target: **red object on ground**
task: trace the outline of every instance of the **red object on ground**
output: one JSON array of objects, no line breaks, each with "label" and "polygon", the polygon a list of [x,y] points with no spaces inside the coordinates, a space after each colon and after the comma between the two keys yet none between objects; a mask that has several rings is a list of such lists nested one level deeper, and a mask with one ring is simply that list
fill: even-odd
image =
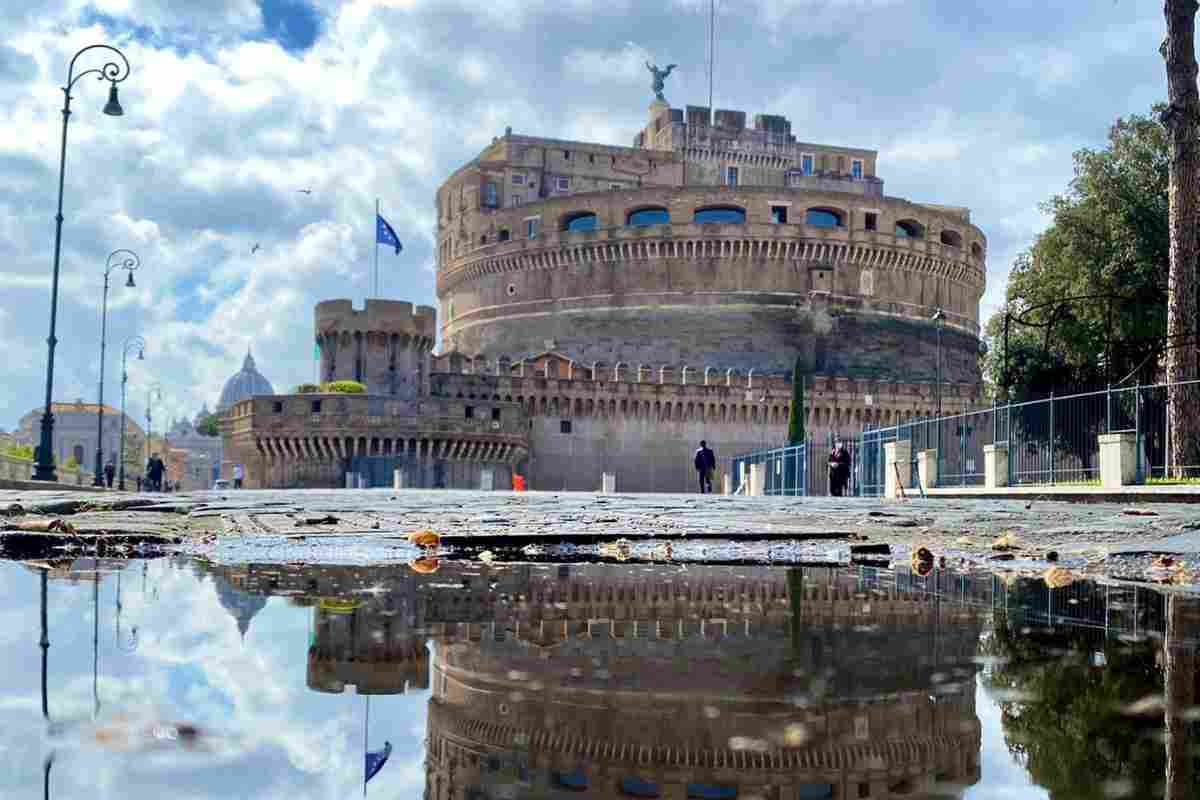
[{"label": "red object on ground", "polygon": [[513,487],[514,491],[523,492],[527,490],[526,482],[523,476],[514,473],[512,479]]}]

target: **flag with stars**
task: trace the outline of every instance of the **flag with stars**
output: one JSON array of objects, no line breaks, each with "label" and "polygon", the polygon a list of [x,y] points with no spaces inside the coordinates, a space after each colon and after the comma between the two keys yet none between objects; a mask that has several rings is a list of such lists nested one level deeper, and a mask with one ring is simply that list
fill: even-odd
[{"label": "flag with stars", "polygon": [[377,245],[385,245],[394,247],[397,256],[402,250],[402,245],[396,233],[392,227],[381,215],[377,214]]}]

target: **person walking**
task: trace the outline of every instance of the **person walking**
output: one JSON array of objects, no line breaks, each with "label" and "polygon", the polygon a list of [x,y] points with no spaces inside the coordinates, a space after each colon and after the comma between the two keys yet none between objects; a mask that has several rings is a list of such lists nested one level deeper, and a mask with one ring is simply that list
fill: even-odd
[{"label": "person walking", "polygon": [[147,473],[148,491],[161,492],[162,488],[162,482],[165,466],[163,462],[159,457],[157,453],[153,453],[147,465]]},{"label": "person walking", "polygon": [[244,467],[239,463],[234,465],[233,469],[234,487],[235,489],[239,489],[243,488],[244,472]]},{"label": "person walking", "polygon": [[714,452],[707,445],[706,440],[700,440],[700,447],[696,450],[694,458],[694,466],[697,471],[700,493],[713,493],[712,484],[713,476],[716,466],[716,460]]},{"label": "person walking", "polygon": [[115,475],[115,466],[110,460],[104,467],[103,472],[107,488],[111,489],[113,486]]},{"label": "person walking", "polygon": [[829,486],[831,496],[840,497],[844,495],[850,472],[850,455],[840,438],[835,441],[834,447],[829,456]]}]

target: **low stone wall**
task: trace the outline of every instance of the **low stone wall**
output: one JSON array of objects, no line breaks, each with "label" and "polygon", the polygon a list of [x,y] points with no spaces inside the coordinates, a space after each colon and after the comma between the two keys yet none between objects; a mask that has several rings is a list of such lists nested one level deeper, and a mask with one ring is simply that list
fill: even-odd
[{"label": "low stone wall", "polygon": [[[0,481],[13,482],[30,482],[33,474],[34,464],[33,459],[23,459],[0,453]],[[92,473],[82,470],[67,470],[60,467],[58,471],[58,483],[51,486],[67,485],[72,487],[85,486],[90,486],[92,481]],[[35,486],[46,485],[34,481]]]}]

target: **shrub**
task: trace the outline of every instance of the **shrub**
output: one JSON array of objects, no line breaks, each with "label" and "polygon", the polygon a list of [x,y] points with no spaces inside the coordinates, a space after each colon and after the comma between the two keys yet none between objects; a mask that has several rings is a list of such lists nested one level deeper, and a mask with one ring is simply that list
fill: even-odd
[{"label": "shrub", "polygon": [[331,380],[330,383],[320,385],[320,391],[334,393],[334,395],[366,395],[367,387],[354,380]]},{"label": "shrub", "polygon": [[301,394],[316,393],[322,391],[321,387],[315,384],[305,383],[295,387],[293,391],[294,394]]}]

